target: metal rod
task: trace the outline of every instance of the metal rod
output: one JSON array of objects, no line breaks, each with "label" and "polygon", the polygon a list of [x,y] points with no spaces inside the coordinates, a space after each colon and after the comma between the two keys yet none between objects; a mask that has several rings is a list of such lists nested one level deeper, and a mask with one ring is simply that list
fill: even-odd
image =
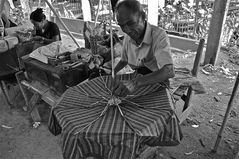
[{"label": "metal rod", "polygon": [[75,43],[79,48],[81,47],[76,40],[73,35],[72,35],[67,27],[58,15],[55,10],[49,2],[50,1],[46,0],[45,1],[54,14],[58,19],[66,31]]},{"label": "metal rod", "polygon": [[237,94],[238,87],[239,83],[239,73],[238,73],[236,81],[234,85],[234,86],[231,97],[230,98],[228,105],[223,121],[222,125],[219,131],[217,139],[214,147],[212,151],[213,152],[215,153],[217,150],[217,149],[222,137],[222,134],[226,125],[227,119],[230,113],[232,106],[233,101],[235,97]]},{"label": "metal rod", "polygon": [[109,0],[109,6],[110,20],[110,38],[111,44],[110,42],[111,46],[111,55],[112,69],[112,78],[114,79],[115,78],[114,69],[114,55],[113,42],[113,38],[112,23],[112,18],[111,9],[112,11],[111,1]]}]

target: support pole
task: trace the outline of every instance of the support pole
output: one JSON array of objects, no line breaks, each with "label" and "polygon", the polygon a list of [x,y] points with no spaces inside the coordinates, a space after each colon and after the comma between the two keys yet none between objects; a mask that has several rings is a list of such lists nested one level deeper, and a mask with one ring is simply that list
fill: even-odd
[{"label": "support pole", "polygon": [[111,1],[109,0],[109,4],[110,8],[109,7],[110,21],[110,38],[111,44],[110,42],[111,46],[111,54],[112,68],[112,78],[114,79],[115,78],[114,67],[114,56],[113,41],[113,37],[112,22],[112,13],[111,15],[112,10]]},{"label": "support pole", "polygon": [[158,26],[158,0],[152,0],[148,1],[148,21],[149,23],[154,25],[157,26]]},{"label": "support pole", "polygon": [[82,4],[83,18],[84,21],[91,21],[92,20],[91,13],[91,9],[89,0],[81,0]]},{"label": "support pole", "polygon": [[99,10],[100,8],[101,0],[99,0],[99,1],[97,9],[95,21],[94,25],[96,28],[96,26],[98,19]]},{"label": "support pole", "polygon": [[239,73],[238,73],[235,84],[234,85],[234,86],[231,97],[230,98],[228,105],[223,121],[222,125],[218,134],[218,136],[214,147],[213,152],[216,152],[219,144],[221,140],[222,136],[222,134],[226,125],[227,119],[231,111],[234,98],[236,97],[239,83]]},{"label": "support pole", "polygon": [[[159,6],[162,10],[165,6],[165,0],[158,0]],[[149,1],[148,0],[148,2],[149,2]]]},{"label": "support pole", "polygon": [[199,4],[199,0],[196,0],[196,5],[195,14],[194,25],[194,29],[193,36],[197,35],[196,34],[196,30],[198,25],[198,12]]},{"label": "support pole", "polygon": [[211,18],[209,33],[207,41],[207,46],[205,55],[204,64],[209,64],[215,65],[218,53],[220,52],[221,43],[221,39],[223,28],[224,22],[225,24],[226,16],[227,14],[230,1],[231,0],[215,0],[214,3],[214,10],[212,16],[212,20]]},{"label": "support pole", "polygon": [[66,31],[75,43],[77,46],[78,47],[80,48],[80,46],[74,37],[70,32],[66,25],[64,23],[58,15],[55,10],[49,2],[50,1],[46,0],[45,1],[49,7],[58,19]]}]

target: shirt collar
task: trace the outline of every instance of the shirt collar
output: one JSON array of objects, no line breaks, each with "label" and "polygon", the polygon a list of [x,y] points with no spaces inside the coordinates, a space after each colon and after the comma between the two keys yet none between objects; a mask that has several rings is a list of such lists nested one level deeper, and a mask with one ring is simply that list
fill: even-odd
[{"label": "shirt collar", "polygon": [[146,30],[145,33],[142,43],[151,44],[152,40],[151,31],[152,30],[151,25],[147,22]]},{"label": "shirt collar", "polygon": [[[150,44],[151,44],[152,41],[151,32],[152,29],[150,24],[147,22],[145,23],[147,23],[146,28],[145,34],[143,40],[140,45],[140,47],[143,43]],[[134,43],[136,42],[134,40],[130,38],[130,41]]]}]

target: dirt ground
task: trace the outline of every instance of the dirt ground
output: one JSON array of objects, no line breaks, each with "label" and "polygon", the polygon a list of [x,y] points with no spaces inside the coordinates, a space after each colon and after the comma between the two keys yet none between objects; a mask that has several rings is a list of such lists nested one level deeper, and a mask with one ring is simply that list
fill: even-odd
[{"label": "dirt ground", "polygon": [[[233,108],[224,131],[217,153],[212,153],[211,151],[214,145],[228,104],[235,80],[235,72],[239,70],[239,65],[235,65],[229,62],[227,52],[221,51],[218,58],[218,67],[223,66],[229,68],[230,72],[220,71],[220,69],[208,70],[209,76],[201,71],[200,71],[199,76],[200,81],[203,83],[207,91],[207,94],[195,95],[192,100],[193,110],[187,120],[182,124],[182,128],[184,137],[180,145],[172,147],[160,147],[158,151],[158,158],[175,159],[234,159],[239,149],[239,95],[238,93],[233,104]],[[0,159],[62,159],[60,136],[53,136],[48,130],[47,124],[50,110],[50,107],[43,102],[38,103],[40,114],[43,120],[38,128],[33,128],[33,122],[30,118],[28,113],[23,110],[24,102],[18,87],[16,85],[12,91],[12,96],[16,96],[11,100],[15,103],[14,107],[10,109],[6,102],[1,92],[0,95]],[[182,66],[185,67],[192,68],[192,64],[195,54],[190,54],[174,53],[173,55],[176,67]],[[68,37],[63,37],[63,41],[72,47],[76,47]]]}]

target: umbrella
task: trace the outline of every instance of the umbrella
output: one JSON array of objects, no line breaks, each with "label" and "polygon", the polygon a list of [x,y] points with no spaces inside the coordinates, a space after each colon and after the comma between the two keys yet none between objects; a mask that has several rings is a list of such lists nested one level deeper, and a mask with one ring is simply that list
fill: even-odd
[{"label": "umbrella", "polygon": [[[105,159],[123,159],[134,158],[140,145],[145,144],[152,146],[173,145],[178,145],[182,137],[182,134],[174,110],[170,94],[167,88],[159,84],[150,85],[136,89],[132,94],[125,97],[119,97],[112,95],[111,89],[114,81],[112,76],[101,76],[68,89],[62,96],[57,105],[52,110],[49,122],[49,128],[52,133],[56,135],[62,133],[62,148],[64,159],[85,158],[88,156]],[[115,79],[120,81],[125,80],[131,80],[136,77],[136,74],[115,75]]]}]

